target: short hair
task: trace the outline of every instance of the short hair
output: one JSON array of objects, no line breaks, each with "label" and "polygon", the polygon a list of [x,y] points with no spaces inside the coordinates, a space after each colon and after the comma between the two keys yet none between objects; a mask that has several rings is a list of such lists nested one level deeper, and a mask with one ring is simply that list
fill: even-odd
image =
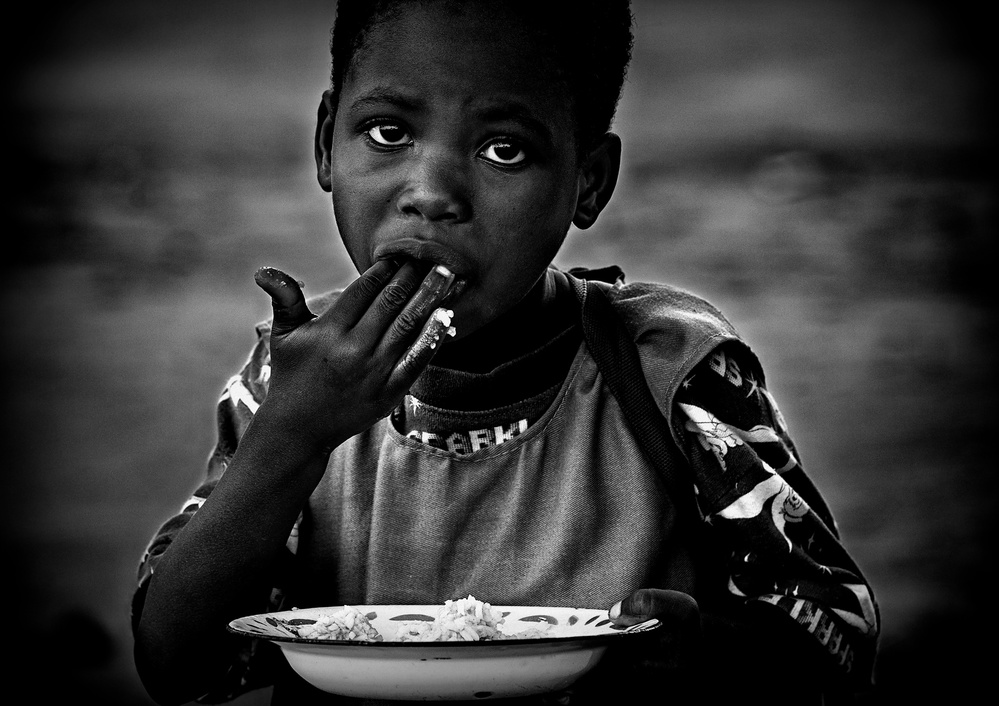
[{"label": "short hair", "polygon": [[[557,74],[567,87],[572,104],[578,150],[583,153],[595,145],[611,127],[622,92],[633,47],[633,19],[629,0],[506,0],[505,4],[516,12],[541,34],[553,56]],[[371,28],[400,12],[407,5],[430,0],[339,0],[331,36],[331,89],[337,99],[355,54],[362,46]],[[446,0],[456,7],[475,7],[477,0]]]}]

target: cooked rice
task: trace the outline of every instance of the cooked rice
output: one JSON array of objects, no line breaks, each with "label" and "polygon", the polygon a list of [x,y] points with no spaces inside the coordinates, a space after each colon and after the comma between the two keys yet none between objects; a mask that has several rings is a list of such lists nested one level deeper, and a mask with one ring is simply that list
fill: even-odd
[{"label": "cooked rice", "polygon": [[[404,621],[399,624],[397,640],[404,642],[478,641],[516,639],[535,639],[549,636],[550,626],[528,628],[517,633],[505,633],[500,630],[505,617],[486,602],[480,601],[470,595],[466,598],[446,601],[434,621]],[[331,614],[321,613],[313,624],[288,625],[300,638],[327,640],[383,641],[383,637],[360,610],[352,606],[344,606],[341,610]]]},{"label": "cooked rice", "polygon": [[548,631],[538,628],[531,628],[519,633],[505,634],[500,629],[505,618],[487,602],[479,601],[470,594],[467,598],[446,601],[434,621],[406,621],[400,624],[397,640],[406,642],[478,641],[545,637]]},{"label": "cooked rice", "polygon": [[382,637],[370,623],[366,616],[353,606],[344,606],[343,609],[333,614],[320,614],[315,623],[298,626],[293,626],[300,638],[323,640],[338,640],[383,641]]},{"label": "cooked rice", "polygon": [[447,600],[433,622],[419,621],[405,621],[400,626],[398,640],[403,641],[437,642],[454,641],[476,641],[493,639],[500,635],[499,626],[504,618],[487,603],[480,601],[469,595],[466,599]]}]

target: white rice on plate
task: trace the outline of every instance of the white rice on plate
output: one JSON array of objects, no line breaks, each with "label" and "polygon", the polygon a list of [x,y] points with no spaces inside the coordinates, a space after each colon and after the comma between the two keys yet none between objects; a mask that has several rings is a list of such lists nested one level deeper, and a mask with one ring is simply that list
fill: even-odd
[{"label": "white rice on plate", "polygon": [[[503,633],[501,629],[505,616],[486,602],[480,601],[470,595],[466,598],[446,601],[434,621],[418,620],[400,622],[395,640],[403,642],[482,641],[512,639],[536,639],[550,636],[550,626],[528,628],[519,632]],[[288,625],[300,638],[322,640],[383,641],[383,637],[360,610],[352,606],[346,606],[332,614],[321,613],[314,623]]]},{"label": "white rice on plate", "polygon": [[315,623],[296,626],[294,628],[300,638],[323,640],[338,640],[383,641],[382,637],[370,623],[366,616],[353,606],[346,606],[334,614],[320,614]]},{"label": "white rice on plate", "polygon": [[434,621],[406,621],[400,624],[397,640],[405,642],[485,641],[490,640],[538,638],[548,636],[548,629],[530,628],[518,633],[505,633],[500,630],[505,618],[487,602],[480,601],[470,595],[466,598],[446,601]]},{"label": "white rice on plate", "polygon": [[446,601],[433,622],[421,621],[406,621],[400,624],[397,640],[405,642],[417,641],[422,642],[472,641],[496,639],[502,636],[498,627],[503,621],[503,616],[488,603],[480,601],[470,595],[466,598]]}]

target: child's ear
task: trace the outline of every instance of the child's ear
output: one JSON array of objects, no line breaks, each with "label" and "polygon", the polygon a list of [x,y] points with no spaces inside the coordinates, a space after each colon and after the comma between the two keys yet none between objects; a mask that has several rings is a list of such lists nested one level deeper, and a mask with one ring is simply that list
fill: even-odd
[{"label": "child's ear", "polygon": [[331,192],[331,158],[335,108],[333,101],[332,91],[328,90],[323,93],[318,110],[315,137],[315,156],[317,168],[317,178],[322,189],[327,192]]},{"label": "child's ear", "polygon": [[616,134],[608,132],[601,139],[597,146],[585,157],[579,173],[579,192],[573,222],[579,229],[586,229],[593,225],[599,215],[609,201],[615,188],[620,168],[622,147],[620,138]]}]

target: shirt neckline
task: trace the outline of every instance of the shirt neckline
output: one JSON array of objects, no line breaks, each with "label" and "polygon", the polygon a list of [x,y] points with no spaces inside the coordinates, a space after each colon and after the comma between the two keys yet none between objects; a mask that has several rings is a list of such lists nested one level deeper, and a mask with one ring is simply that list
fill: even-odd
[{"label": "shirt neckline", "polygon": [[569,369],[554,400],[546,411],[525,431],[512,439],[501,444],[489,446],[469,453],[458,453],[437,448],[408,437],[396,429],[389,418],[382,420],[386,429],[385,436],[397,445],[426,455],[461,462],[474,462],[516,451],[525,444],[544,433],[555,416],[561,412],[565,398],[586,361],[593,362],[586,354],[586,343],[580,343]]}]

